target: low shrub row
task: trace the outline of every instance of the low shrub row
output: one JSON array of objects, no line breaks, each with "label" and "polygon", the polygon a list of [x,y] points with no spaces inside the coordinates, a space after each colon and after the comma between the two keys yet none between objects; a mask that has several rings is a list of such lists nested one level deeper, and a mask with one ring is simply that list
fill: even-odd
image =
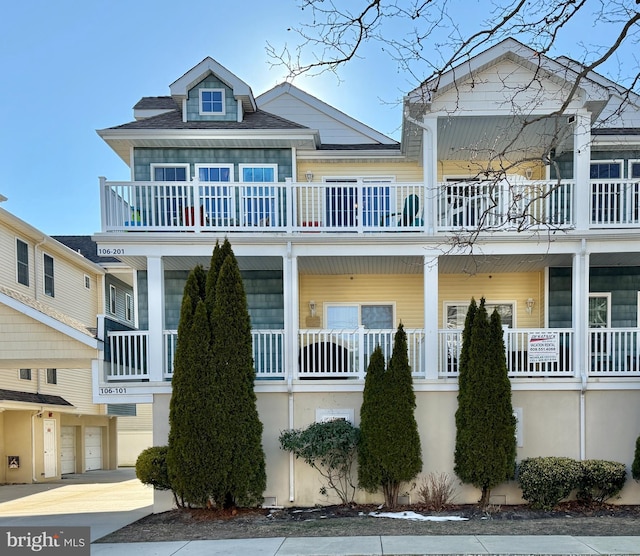
[{"label": "low shrub row", "polygon": [[518,481],[524,498],[535,508],[548,510],[553,508],[562,500],[568,497],[573,491],[577,491],[577,498],[584,502],[593,502],[602,503],[616,496],[622,489],[626,481],[626,468],[624,464],[616,462],[601,460],[592,460],[578,461],[564,457],[537,457],[523,460],[518,467]]}]

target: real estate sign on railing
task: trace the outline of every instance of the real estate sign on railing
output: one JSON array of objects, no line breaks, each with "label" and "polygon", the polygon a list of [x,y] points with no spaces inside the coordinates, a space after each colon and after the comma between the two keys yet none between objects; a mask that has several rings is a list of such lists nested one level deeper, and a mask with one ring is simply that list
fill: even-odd
[{"label": "real estate sign on railing", "polygon": [[558,332],[537,332],[535,333],[530,333],[528,337],[528,361],[531,363],[554,362],[558,362],[559,350]]}]

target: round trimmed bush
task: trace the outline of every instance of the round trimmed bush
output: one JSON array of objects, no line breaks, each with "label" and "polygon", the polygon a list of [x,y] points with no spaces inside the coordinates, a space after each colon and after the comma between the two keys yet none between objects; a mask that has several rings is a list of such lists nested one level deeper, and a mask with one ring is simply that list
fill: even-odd
[{"label": "round trimmed bush", "polygon": [[603,503],[607,500],[617,495],[622,489],[626,481],[626,467],[623,463],[601,460],[587,460],[581,462],[582,470],[582,475],[581,482],[578,494],[579,499],[587,502],[592,501],[599,503]]},{"label": "round trimmed bush", "polygon": [[518,474],[518,480],[522,493],[523,498],[529,502],[534,508],[549,510],[554,508],[559,502],[570,495],[573,490],[579,487],[582,475],[582,468],[579,461],[564,457],[538,457],[523,460],[519,465]]},{"label": "round trimmed bush", "polygon": [[135,468],[137,478],[144,484],[153,486],[154,489],[161,490],[171,490],[171,486],[168,475],[166,459],[168,448],[167,446],[157,446],[145,449],[141,452],[136,461]]}]

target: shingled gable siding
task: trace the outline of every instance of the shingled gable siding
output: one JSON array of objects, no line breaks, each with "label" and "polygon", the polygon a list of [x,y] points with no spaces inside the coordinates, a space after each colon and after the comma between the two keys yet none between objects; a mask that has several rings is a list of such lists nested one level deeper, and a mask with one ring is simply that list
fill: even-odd
[{"label": "shingled gable siding", "polygon": [[[640,289],[640,267],[618,267],[612,268],[596,267],[590,269],[590,292],[611,292],[611,326],[615,328],[637,327],[637,293]],[[549,327],[571,327],[571,268],[550,268],[549,273]]]},{"label": "shingled gable siding", "polygon": [[135,148],[134,153],[134,177],[136,181],[151,181],[151,164],[190,164],[190,175],[195,176],[195,164],[234,164],[234,181],[239,181],[238,164],[278,164],[278,181],[282,182],[285,178],[292,177],[292,162],[291,151],[287,149],[179,149],[175,148],[159,149]]},{"label": "shingled gable siding", "polygon": [[[237,102],[233,95],[233,90],[218,79],[210,75],[191,89],[188,94],[187,103],[187,121],[237,121]],[[224,89],[225,93],[225,115],[200,115],[199,96],[200,89]]]}]

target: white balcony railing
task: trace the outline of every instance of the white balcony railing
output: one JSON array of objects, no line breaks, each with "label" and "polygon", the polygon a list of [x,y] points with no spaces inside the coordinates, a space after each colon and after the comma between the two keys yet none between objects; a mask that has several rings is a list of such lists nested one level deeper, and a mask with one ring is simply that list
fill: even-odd
[{"label": "white balcony railing", "polygon": [[[386,362],[391,358],[396,330],[379,329],[375,330],[361,328],[344,330],[299,330],[299,355],[297,369],[297,377],[303,379],[342,378],[351,378],[364,379],[371,355],[377,346],[381,347]],[[424,330],[406,330],[409,363],[414,376],[424,377],[425,371],[423,347],[424,343]]]},{"label": "white balcony railing", "polygon": [[148,349],[149,335],[148,331],[109,331],[108,336],[108,359],[105,363],[106,381],[148,380],[149,376],[148,367]]},{"label": "white balcony railing", "polygon": [[[371,182],[361,179],[346,183],[294,183],[290,181],[273,183],[155,182],[101,182],[102,231],[200,231],[333,232],[418,232],[475,229],[513,230],[539,227],[570,228],[577,224],[576,194],[589,194],[590,215],[583,215],[592,228],[640,228],[640,182],[636,180],[592,180],[589,188],[576,188],[574,181],[561,180],[533,181],[511,178],[498,182],[439,182],[435,194],[422,183]],[[434,199],[434,217],[430,215],[428,199]]]},{"label": "white balcony railing", "polygon": [[[284,364],[284,334],[282,330],[262,330],[252,329],[254,365],[257,379],[281,379],[285,377]],[[164,378],[170,380],[173,375],[173,368],[177,336],[177,330],[165,330],[164,335]]]},{"label": "white balcony railing", "polygon": [[503,181],[438,183],[439,193],[437,207],[438,220],[436,225],[441,229],[494,229],[529,228],[538,226],[567,227],[573,224],[572,209],[573,205],[574,183],[569,181]]},{"label": "white balcony railing", "polygon": [[[297,360],[287,366],[296,379],[364,379],[371,355],[376,346],[381,346],[386,362],[391,358],[396,330],[372,330],[360,328],[345,330],[299,330],[298,335],[299,347]],[[506,329],[504,334],[506,363],[509,377],[516,378],[571,377],[579,374],[574,357],[574,331],[570,329]],[[640,328],[610,328],[589,330],[589,359],[587,372],[589,376],[600,377],[640,376]],[[110,382],[149,380],[149,371],[147,367],[149,339],[147,331],[113,331],[108,333],[109,358],[105,360],[106,380]],[[253,330],[253,356],[257,380],[273,379],[282,380],[287,376],[284,354],[284,332],[280,330]],[[439,349],[437,362],[438,378],[454,378],[458,376],[462,334],[462,329],[439,330]],[[424,352],[424,330],[408,329],[407,336],[409,362],[414,378],[426,378],[428,360],[437,361]],[[532,338],[539,337],[541,333],[554,338],[555,354],[546,360],[532,360],[529,349]],[[177,331],[168,329],[164,334],[164,380],[172,378]]]},{"label": "white balcony railing", "polygon": [[636,328],[600,328],[589,330],[589,347],[590,361],[589,376],[640,376],[640,330]]},{"label": "white balcony railing", "polygon": [[[574,376],[576,371],[573,364],[573,331],[569,329],[505,329],[504,334],[505,352],[508,374],[510,378],[525,377],[547,377]],[[458,365],[462,343],[462,330],[458,329],[439,330],[439,377],[457,377],[459,370]],[[539,336],[541,332],[554,335],[553,345],[557,348],[553,361],[529,361],[529,349],[530,339],[535,336]]]},{"label": "white balcony railing", "polygon": [[592,193],[590,202],[591,216],[591,226],[595,228],[630,227],[640,226],[640,216],[639,212],[640,202],[640,181],[612,180],[599,180],[591,182],[591,189]]}]

